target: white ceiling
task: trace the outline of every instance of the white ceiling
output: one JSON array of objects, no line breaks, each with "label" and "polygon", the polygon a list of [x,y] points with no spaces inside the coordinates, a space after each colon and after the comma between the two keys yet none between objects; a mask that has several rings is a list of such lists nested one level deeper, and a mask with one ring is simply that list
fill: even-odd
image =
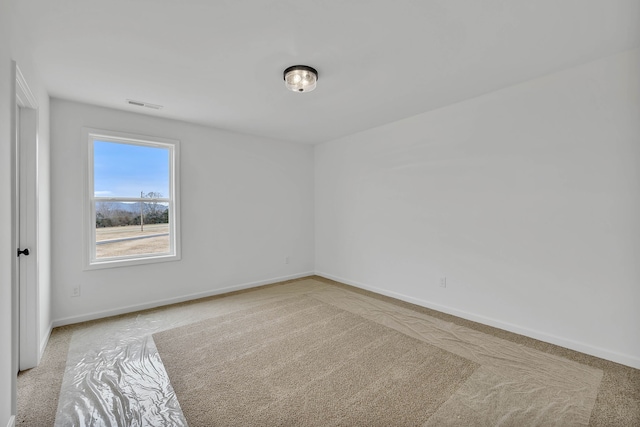
[{"label": "white ceiling", "polygon": [[[22,34],[30,34],[34,60],[51,96],[208,125],[239,132],[304,143],[323,142],[434,109],[640,45],[640,0],[230,0],[14,0],[14,13],[23,26]],[[320,74],[316,91],[300,95],[286,90],[281,76],[285,67],[301,63],[315,67]],[[159,111],[126,105],[127,98],[165,106]]]}]

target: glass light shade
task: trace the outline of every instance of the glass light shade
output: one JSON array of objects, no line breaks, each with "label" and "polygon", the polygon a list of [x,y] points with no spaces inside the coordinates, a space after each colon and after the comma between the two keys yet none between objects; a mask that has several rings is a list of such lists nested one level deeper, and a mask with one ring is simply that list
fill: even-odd
[{"label": "glass light shade", "polygon": [[308,92],[315,89],[318,78],[318,73],[314,68],[302,65],[298,65],[287,68],[284,72],[284,76],[285,86],[290,90],[296,92]]}]

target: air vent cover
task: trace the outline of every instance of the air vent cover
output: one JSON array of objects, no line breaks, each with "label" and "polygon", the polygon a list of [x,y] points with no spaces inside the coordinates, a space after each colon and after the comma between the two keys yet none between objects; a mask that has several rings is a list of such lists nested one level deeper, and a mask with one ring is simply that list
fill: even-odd
[{"label": "air vent cover", "polygon": [[164,107],[161,105],[153,104],[135,100],[127,99],[127,103],[131,105],[149,108],[153,109],[158,110],[162,109]]}]

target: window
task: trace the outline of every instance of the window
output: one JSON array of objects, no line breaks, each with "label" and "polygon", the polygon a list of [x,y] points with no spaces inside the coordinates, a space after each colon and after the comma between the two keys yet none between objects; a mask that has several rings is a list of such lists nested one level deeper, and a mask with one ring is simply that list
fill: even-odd
[{"label": "window", "polygon": [[88,157],[85,209],[85,269],[101,268],[176,260],[180,259],[179,240],[178,165],[179,141],[84,128]]}]

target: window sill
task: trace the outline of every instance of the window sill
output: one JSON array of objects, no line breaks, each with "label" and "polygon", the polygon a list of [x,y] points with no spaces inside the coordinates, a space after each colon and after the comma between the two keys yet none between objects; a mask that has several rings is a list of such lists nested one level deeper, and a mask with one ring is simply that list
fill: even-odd
[{"label": "window sill", "polygon": [[85,263],[84,269],[85,271],[102,269],[124,267],[149,264],[177,261],[181,260],[181,256],[174,254],[168,254],[164,255],[160,255],[140,258],[116,259],[107,259],[103,261],[95,261],[91,263]]}]

